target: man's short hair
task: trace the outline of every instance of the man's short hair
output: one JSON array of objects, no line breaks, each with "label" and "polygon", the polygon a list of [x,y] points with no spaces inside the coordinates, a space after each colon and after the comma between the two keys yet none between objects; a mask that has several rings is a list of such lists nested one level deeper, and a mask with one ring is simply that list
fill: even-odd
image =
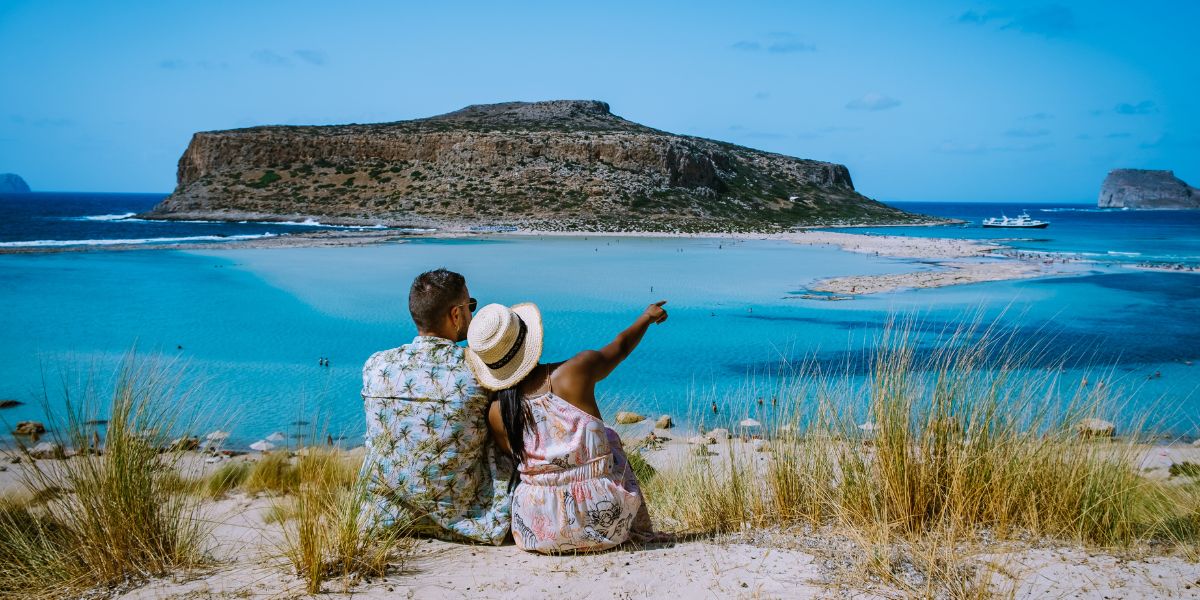
[{"label": "man's short hair", "polygon": [[422,273],[415,278],[410,289],[409,300],[409,308],[412,319],[419,329],[431,330],[440,325],[442,317],[464,294],[466,289],[465,278],[460,274],[442,268]]}]

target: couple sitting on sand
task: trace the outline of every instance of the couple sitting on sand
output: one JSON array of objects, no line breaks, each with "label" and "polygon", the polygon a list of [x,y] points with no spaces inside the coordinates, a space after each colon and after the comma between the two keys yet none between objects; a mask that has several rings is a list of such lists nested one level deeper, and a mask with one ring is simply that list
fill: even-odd
[{"label": "couple sitting on sand", "polygon": [[[586,350],[561,363],[542,363],[543,332],[541,316],[535,304],[486,305],[475,314],[476,300],[470,297],[463,275],[441,269],[420,274],[411,285],[408,307],[419,333],[412,343],[372,355],[363,367],[367,454],[363,468],[371,498],[371,513],[376,524],[410,523],[416,532],[449,540],[502,544],[510,530],[517,545],[526,550],[547,553],[606,550],[630,540],[655,539],[642,493],[616,433],[605,426],[595,399],[595,384],[609,375],[635,349],[650,325],[667,320],[662,301],[651,305],[601,350]],[[466,350],[455,343],[467,339]]]}]

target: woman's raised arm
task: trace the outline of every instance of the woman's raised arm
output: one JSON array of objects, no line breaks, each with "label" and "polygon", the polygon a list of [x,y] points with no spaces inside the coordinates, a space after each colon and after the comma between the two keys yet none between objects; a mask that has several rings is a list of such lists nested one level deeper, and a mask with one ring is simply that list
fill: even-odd
[{"label": "woman's raised arm", "polygon": [[586,351],[581,353],[576,357],[591,376],[592,381],[599,381],[607,377],[621,362],[627,358],[640,342],[650,325],[664,322],[667,318],[667,313],[662,307],[668,301],[664,300],[652,304],[627,328],[621,332],[608,344],[599,350]]}]

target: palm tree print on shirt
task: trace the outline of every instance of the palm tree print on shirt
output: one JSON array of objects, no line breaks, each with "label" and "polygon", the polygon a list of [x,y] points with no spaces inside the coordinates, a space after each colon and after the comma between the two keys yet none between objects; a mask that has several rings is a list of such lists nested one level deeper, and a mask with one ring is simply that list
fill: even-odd
[{"label": "palm tree print on shirt", "polygon": [[411,344],[373,354],[363,367],[363,396],[367,425],[366,450],[363,472],[372,495],[372,515],[377,525],[386,526],[415,519],[417,531],[445,539],[500,544],[510,527],[510,497],[507,491],[509,469],[489,440],[486,422],[487,395],[477,384],[466,362],[463,349],[449,340],[419,335]]}]

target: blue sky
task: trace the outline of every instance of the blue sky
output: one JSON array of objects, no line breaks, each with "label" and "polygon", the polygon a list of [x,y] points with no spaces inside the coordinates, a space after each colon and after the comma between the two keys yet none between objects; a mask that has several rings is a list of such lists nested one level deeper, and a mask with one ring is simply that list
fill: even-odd
[{"label": "blue sky", "polygon": [[272,124],[317,124],[390,121],[433,115],[476,103],[569,98],[605,99],[617,115],[657,128],[848,165],[859,191],[881,200],[1094,201],[1106,172],[1117,167],[1170,169],[1200,187],[1200,49],[1195,42],[1200,2],[955,2],[442,2],[438,3],[257,1],[62,2],[0,0],[0,172],[19,172],[38,190],[167,192],[174,188],[175,164],[194,131]]}]

